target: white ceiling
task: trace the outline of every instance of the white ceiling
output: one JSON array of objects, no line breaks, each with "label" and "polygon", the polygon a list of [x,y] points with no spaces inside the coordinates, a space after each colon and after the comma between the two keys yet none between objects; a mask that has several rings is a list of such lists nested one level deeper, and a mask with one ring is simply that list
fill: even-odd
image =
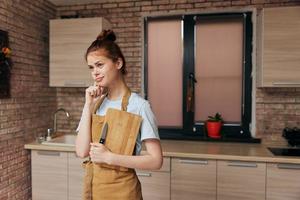
[{"label": "white ceiling", "polygon": [[102,0],[47,0],[49,1],[53,3],[53,4],[58,6],[65,5],[76,5],[80,4],[93,3],[98,3],[96,2],[100,3],[104,1]]}]

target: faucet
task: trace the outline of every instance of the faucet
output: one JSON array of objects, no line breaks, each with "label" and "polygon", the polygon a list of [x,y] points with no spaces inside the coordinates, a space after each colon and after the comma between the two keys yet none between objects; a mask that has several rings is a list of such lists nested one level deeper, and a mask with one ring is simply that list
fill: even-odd
[{"label": "faucet", "polygon": [[53,133],[55,134],[57,130],[57,119],[56,115],[59,111],[63,111],[66,115],[68,119],[70,116],[69,112],[68,112],[64,109],[62,108],[57,109],[54,113],[54,120],[53,125],[54,123],[54,128]]}]

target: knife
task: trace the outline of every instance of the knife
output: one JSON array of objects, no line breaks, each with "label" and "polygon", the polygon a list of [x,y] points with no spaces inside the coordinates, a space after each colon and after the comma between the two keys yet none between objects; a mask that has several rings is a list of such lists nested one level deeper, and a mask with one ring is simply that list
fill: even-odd
[{"label": "knife", "polygon": [[106,135],[107,137],[108,126],[107,122],[105,122],[104,127],[103,126],[101,137],[99,143],[104,144],[105,143]]}]

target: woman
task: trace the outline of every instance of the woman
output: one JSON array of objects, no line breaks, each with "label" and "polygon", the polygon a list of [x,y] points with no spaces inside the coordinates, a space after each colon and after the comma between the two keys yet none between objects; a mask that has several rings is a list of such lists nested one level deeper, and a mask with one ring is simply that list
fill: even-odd
[{"label": "woman", "polygon": [[[119,47],[115,42],[116,37],[112,30],[104,30],[90,46],[87,50],[86,55],[86,60],[92,76],[95,82],[93,86],[88,87],[85,92],[85,102],[80,123],[78,129],[78,135],[76,141],[76,152],[78,156],[82,158],[90,156],[92,162],[99,164],[104,163],[110,165],[125,167],[131,169],[127,172],[123,172],[113,169],[99,167],[93,176],[92,192],[93,200],[101,199],[128,200],[138,200],[142,199],[140,184],[134,170],[135,169],[153,170],[158,169],[162,166],[162,152],[154,116],[151,110],[149,102],[144,99],[135,93],[131,93],[125,82],[124,77],[126,73],[126,65],[124,57]],[[124,109],[128,112],[140,115],[142,117],[142,121],[139,134],[136,142],[134,155],[127,156],[114,153],[107,149],[104,145],[93,139],[97,131],[92,131],[94,120],[92,117],[93,109],[97,115],[104,117],[108,108]],[[140,155],[142,144],[143,141],[146,150],[146,154]],[[107,96],[103,96],[106,92]]]}]

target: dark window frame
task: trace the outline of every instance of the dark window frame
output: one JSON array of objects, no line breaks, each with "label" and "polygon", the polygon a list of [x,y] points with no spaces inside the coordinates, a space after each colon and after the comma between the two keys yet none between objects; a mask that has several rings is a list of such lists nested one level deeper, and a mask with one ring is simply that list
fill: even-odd
[{"label": "dark window frame", "polygon": [[169,128],[159,127],[159,134],[162,139],[183,139],[206,138],[204,122],[194,123],[194,112],[186,112],[186,106],[187,82],[188,83],[190,74],[194,74],[195,63],[194,44],[194,38],[195,34],[194,30],[195,26],[195,20],[198,18],[212,18],[243,17],[244,21],[244,55],[243,78],[243,90],[242,94],[244,95],[241,106],[245,105],[241,109],[241,124],[224,124],[222,127],[222,131],[225,135],[226,138],[245,138],[251,139],[251,132],[250,128],[251,121],[252,99],[252,39],[253,32],[252,15],[252,11],[246,12],[223,13],[203,14],[192,14],[172,16],[165,16],[145,17],[144,20],[144,84],[145,98],[148,99],[148,50],[147,52],[148,44],[148,31],[147,29],[149,21],[160,20],[183,19],[183,96],[182,103],[183,115],[183,125],[182,129],[174,128]]}]

